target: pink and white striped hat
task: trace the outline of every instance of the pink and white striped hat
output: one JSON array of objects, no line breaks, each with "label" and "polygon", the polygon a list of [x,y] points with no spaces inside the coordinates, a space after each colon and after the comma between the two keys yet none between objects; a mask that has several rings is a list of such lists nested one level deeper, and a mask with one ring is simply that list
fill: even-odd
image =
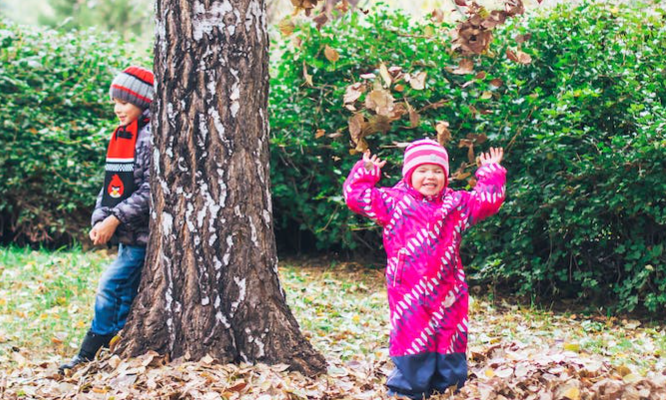
[{"label": "pink and white striped hat", "polygon": [[449,167],[449,160],[447,150],[437,142],[431,139],[426,138],[412,142],[406,149],[404,155],[404,159],[402,171],[403,177],[409,181],[411,174],[416,167],[423,164],[433,164],[441,166],[444,170],[448,183]]}]

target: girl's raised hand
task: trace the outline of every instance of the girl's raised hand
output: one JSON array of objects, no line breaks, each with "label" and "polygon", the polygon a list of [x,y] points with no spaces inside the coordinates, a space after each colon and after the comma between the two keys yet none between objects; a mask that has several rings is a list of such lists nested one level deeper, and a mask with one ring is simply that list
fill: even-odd
[{"label": "girl's raised hand", "polygon": [[371,171],[375,165],[376,166],[380,168],[380,169],[385,166],[386,162],[386,160],[383,161],[375,155],[372,155],[370,150],[369,149],[364,152],[363,157],[364,165],[367,171]]},{"label": "girl's raised hand", "polygon": [[503,148],[495,148],[491,147],[487,153],[481,153],[478,157],[479,164],[482,166],[495,163],[499,164],[503,157]]}]

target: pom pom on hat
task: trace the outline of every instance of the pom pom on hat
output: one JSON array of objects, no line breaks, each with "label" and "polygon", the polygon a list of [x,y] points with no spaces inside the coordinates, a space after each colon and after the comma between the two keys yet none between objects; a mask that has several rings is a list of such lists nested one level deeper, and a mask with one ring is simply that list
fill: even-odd
[{"label": "pom pom on hat", "polygon": [[445,148],[435,141],[430,139],[423,139],[412,142],[406,149],[404,155],[403,169],[402,170],[403,177],[408,178],[416,167],[423,164],[434,164],[442,167],[448,180],[449,170],[449,161],[448,154]]},{"label": "pom pom on hat", "polygon": [[130,66],[113,79],[110,89],[110,95],[112,99],[116,99],[128,102],[144,110],[149,107],[153,97],[153,93],[154,75],[150,70],[136,66]]}]

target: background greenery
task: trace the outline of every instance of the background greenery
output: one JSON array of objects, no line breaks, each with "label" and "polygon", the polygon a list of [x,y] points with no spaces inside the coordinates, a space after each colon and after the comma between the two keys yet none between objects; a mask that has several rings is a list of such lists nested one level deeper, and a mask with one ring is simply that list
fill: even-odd
[{"label": "background greenery", "polygon": [[[499,214],[470,231],[464,249],[472,277],[537,297],[586,298],[598,305],[630,310],[638,306],[655,311],[666,305],[666,256],[663,248],[666,220],[666,185],[662,178],[666,165],[666,142],[663,136],[665,43],[664,10],[652,10],[650,14],[636,9],[604,5],[586,4],[559,8],[508,24],[497,33],[490,54],[475,57],[470,73],[455,72],[461,60],[449,51],[448,27],[440,23],[415,21],[408,16],[381,8],[364,15],[352,13],[318,30],[310,24],[299,24],[290,35],[274,42],[271,84],[272,174],[277,237],[282,251],[340,252],[351,255],[381,254],[379,230],[348,212],[341,197],[341,185],[358,154],[352,155],[347,120],[355,114],[343,105],[344,90],[366,73],[379,74],[380,65],[401,67],[406,74],[427,73],[422,91],[400,80],[387,87],[397,103],[407,104],[419,114],[418,124],[405,115],[394,121],[378,121],[366,138],[372,150],[389,159],[382,185],[391,185],[399,180],[400,143],[433,135],[437,122],[448,121],[452,139],[448,145],[453,172],[468,158],[468,143],[477,153],[491,146],[505,146],[509,181],[507,201]],[[101,182],[101,166],[107,137],[114,124],[106,94],[111,77],[132,60],[127,44],[88,33],[56,33],[45,29],[20,27],[4,21],[0,26],[0,108],[2,141],[6,150],[0,157],[0,218],[3,242],[65,244],[86,226],[92,202]],[[530,54],[533,61],[525,65],[512,61],[505,55],[508,48]],[[468,177],[450,182],[457,189],[471,189]],[[363,105],[365,94],[354,105],[367,118],[374,117]],[[340,56],[335,62],[326,56],[326,45]],[[518,34],[533,36],[524,44],[515,40]],[[474,172],[469,166],[460,173]]]}]

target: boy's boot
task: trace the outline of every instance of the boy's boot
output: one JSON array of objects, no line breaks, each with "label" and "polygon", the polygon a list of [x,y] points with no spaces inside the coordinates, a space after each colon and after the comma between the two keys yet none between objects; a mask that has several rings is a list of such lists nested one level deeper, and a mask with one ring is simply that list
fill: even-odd
[{"label": "boy's boot", "polygon": [[60,365],[58,369],[61,374],[64,374],[66,369],[72,369],[79,364],[93,360],[98,350],[102,347],[107,347],[114,336],[114,334],[106,335],[101,335],[93,333],[89,331],[83,339],[79,353],[75,356],[70,361]]}]

